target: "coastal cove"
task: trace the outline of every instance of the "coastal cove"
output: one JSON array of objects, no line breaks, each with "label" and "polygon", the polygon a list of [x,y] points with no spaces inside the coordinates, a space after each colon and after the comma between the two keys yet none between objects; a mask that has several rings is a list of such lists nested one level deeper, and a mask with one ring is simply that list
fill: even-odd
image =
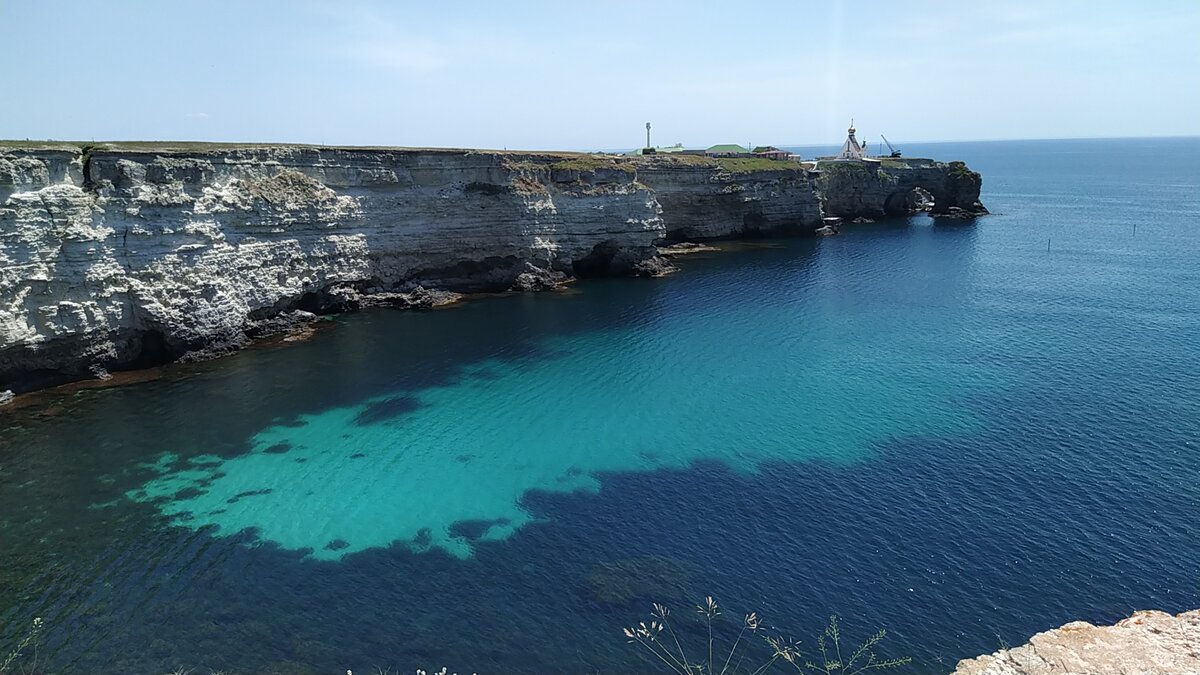
[{"label": "coastal cove", "polygon": [[[1179,612],[1200,607],[1200,483],[1200,273],[1200,138],[939,144],[905,150],[925,156],[959,158],[984,177],[982,201],[995,214],[975,221],[915,215],[844,227],[838,237],[762,238],[676,259],[679,272],[662,278],[586,278],[559,292],[508,294],[422,312],[377,309],[331,314],[307,340],[236,352],[210,362],[166,365],[155,379],[116,387],[38,392],[0,414],[0,651],[40,616],[46,625],[41,655],[54,672],[166,672],[179,667],[240,672],[370,672],[374,667],[478,672],[627,671],[646,667],[619,632],[657,600],[685,616],[704,594],[714,594],[733,617],[752,610],[809,645],[831,612],[857,637],[886,626],[888,652],[915,658],[911,673],[950,672],[957,662],[1076,619],[1109,624],[1140,608]],[[629,231],[670,231],[671,193],[649,180],[620,184],[622,208],[643,209],[652,190],[662,212],[638,218]],[[558,213],[597,197],[589,180],[547,183]],[[680,239],[729,237],[748,220],[714,211],[704,230],[677,234]],[[787,219],[778,205],[798,194],[762,185],[758,213]],[[585,259],[596,245],[581,231],[555,243]],[[520,257],[496,278],[503,289],[526,269]],[[792,225],[816,227],[810,213]]]}]

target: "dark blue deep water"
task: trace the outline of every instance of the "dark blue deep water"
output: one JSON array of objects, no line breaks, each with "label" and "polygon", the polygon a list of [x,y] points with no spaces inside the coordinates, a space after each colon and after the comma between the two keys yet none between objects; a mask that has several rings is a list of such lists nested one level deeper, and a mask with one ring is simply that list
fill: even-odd
[{"label": "dark blue deep water", "polygon": [[691,605],[711,593],[732,618],[751,610],[810,649],[829,614],[838,614],[851,639],[887,627],[884,655],[914,657],[913,673],[949,671],[958,659],[994,650],[1070,620],[1111,622],[1139,608],[1181,612],[1200,603],[1200,138],[937,144],[904,148],[908,155],[965,160],[984,175],[983,201],[996,214],[971,223],[935,223],[924,216],[849,228],[837,238],[755,242],[683,260],[681,273],[665,279],[586,281],[568,293],[492,298],[430,313],[370,312],[335,318],[305,343],[265,345],[218,361],[147,372],[139,383],[34,396],[0,413],[0,660],[37,616],[45,621],[37,662],[50,672],[161,673],[180,667],[241,672],[374,672],[374,667],[488,672],[645,671],[653,668],[620,634],[657,600],[672,606],[686,640],[700,640]]}]

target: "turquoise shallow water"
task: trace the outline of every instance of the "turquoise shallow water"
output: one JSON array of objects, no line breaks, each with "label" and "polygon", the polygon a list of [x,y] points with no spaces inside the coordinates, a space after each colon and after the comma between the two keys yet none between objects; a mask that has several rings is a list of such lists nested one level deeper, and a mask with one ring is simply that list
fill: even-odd
[{"label": "turquoise shallow water", "polygon": [[[738,472],[753,472],[762,461],[821,459],[848,464],[870,455],[872,444],[896,436],[954,433],[972,428],[972,415],[951,405],[952,381],[961,389],[987,386],[998,374],[962,363],[932,361],[926,344],[938,336],[913,334],[900,341],[880,335],[881,322],[901,325],[911,318],[903,311],[880,310],[866,318],[852,307],[811,307],[820,285],[841,286],[853,271],[853,259],[819,250],[811,243],[771,257],[766,273],[778,285],[772,305],[747,304],[728,294],[728,286],[704,284],[687,291],[689,307],[678,307],[672,297],[652,292],[626,311],[639,313],[633,321],[573,335],[548,335],[536,341],[537,352],[514,360],[502,354],[458,366],[447,383],[418,388],[395,387],[382,394],[266,427],[250,439],[251,452],[223,461],[202,454],[176,466],[177,455],[164,456],[165,474],[129,496],[144,501],[188,493],[161,503],[163,510],[188,527],[214,526],[226,535],[254,527],[263,539],[328,560],[402,540],[418,551],[437,545],[459,556],[470,555],[470,541],[453,533],[456,522],[484,523],[483,539],[503,538],[532,518],[519,502],[527,491],[597,491],[601,472],[683,469],[700,459],[719,461]],[[440,322],[449,330],[487,323],[487,317],[521,298],[453,310],[437,317],[381,315],[370,318],[372,330],[401,336],[417,323]],[[926,274],[943,263],[929,229],[902,242],[913,254],[897,275]],[[579,298],[534,298],[533,305],[572,303],[567,313],[583,310],[589,302],[621,302],[605,289],[583,289]],[[828,279],[808,273],[812,261],[797,263],[796,255],[828,259]]]},{"label": "turquoise shallow water", "polygon": [[155,672],[185,667],[291,672],[447,665],[484,672],[645,669],[619,632],[656,599],[682,609],[707,593],[804,638],[834,611],[858,634],[887,625],[895,651],[918,659],[912,672],[947,670],[957,660],[1076,618],[1109,622],[1136,608],[1188,609],[1199,606],[1200,408],[1200,139],[947,144],[905,151],[967,161],[985,176],[984,202],[997,214],[972,224],[936,224],[924,217],[860,226],[832,239],[755,242],[685,259],[682,273],[665,279],[582,282],[569,293],[494,298],[428,313],[372,312],[338,317],[306,343],[250,350],[213,363],[171,367],[144,384],[52,396],[0,418],[0,649],[35,615],[48,621],[42,656],[56,671]]}]

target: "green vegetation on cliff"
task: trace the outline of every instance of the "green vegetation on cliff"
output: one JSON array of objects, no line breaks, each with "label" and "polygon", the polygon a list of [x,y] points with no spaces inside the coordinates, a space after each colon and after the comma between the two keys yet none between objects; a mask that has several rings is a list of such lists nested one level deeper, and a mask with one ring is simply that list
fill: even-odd
[{"label": "green vegetation on cliff", "polygon": [[949,175],[955,179],[976,182],[982,182],[982,176],[977,172],[970,170],[963,161],[952,161],[948,163]]},{"label": "green vegetation on cliff", "polygon": [[630,163],[622,161],[616,161],[608,157],[584,154],[576,156],[563,158],[550,164],[551,170],[570,170],[582,172],[590,172],[602,169],[612,169],[632,173],[635,169]]},{"label": "green vegetation on cliff", "polygon": [[854,161],[822,161],[818,163],[818,168],[825,177],[852,177],[867,178],[874,177],[878,171],[876,167],[862,162]]},{"label": "green vegetation on cliff", "polygon": [[782,159],[756,158],[719,158],[714,161],[722,169],[730,173],[749,173],[759,171],[803,171],[804,167],[798,163]]}]

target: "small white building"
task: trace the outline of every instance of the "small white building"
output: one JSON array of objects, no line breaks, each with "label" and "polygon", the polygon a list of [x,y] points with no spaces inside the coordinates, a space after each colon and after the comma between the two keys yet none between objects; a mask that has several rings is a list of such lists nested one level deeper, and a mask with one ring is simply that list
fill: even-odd
[{"label": "small white building", "polygon": [[867,156],[867,151],[866,142],[860,145],[855,136],[856,132],[852,121],[848,131],[848,137],[836,158],[843,160],[864,160]]}]

